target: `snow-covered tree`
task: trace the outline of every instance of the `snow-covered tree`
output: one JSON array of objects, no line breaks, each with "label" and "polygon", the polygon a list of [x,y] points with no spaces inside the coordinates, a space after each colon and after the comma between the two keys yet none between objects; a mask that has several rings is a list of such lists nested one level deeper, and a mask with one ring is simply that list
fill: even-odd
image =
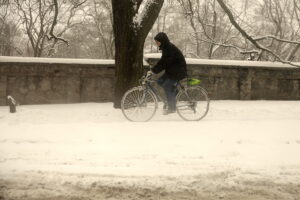
[{"label": "snow-covered tree", "polygon": [[20,27],[28,38],[29,55],[36,57],[49,56],[53,56],[53,55],[58,44],[58,42],[68,43],[68,41],[63,38],[64,33],[68,31],[72,27],[76,24],[74,19],[79,6],[86,2],[88,0],[76,1],[76,2],[72,0],[68,1],[48,0],[41,1],[23,0],[15,0],[10,2],[11,15],[16,21],[21,23]]},{"label": "snow-covered tree", "polygon": [[143,72],[143,53],[144,43],[147,36],[154,23],[157,18],[163,4],[164,0],[112,0],[113,18],[113,27],[115,39],[115,93],[114,108],[120,108],[120,102],[123,95],[129,88],[136,85]]},{"label": "snow-covered tree", "polygon": [[[253,45],[253,49],[248,51],[248,52],[253,53],[255,52],[261,55],[264,53],[268,54],[273,57],[273,60],[299,67],[300,67],[298,63],[291,62],[293,56],[294,57],[299,48],[300,43],[299,38],[295,37],[291,38],[294,40],[285,39],[277,36],[277,34],[273,35],[269,35],[257,36],[255,37],[251,35],[239,24],[235,18],[233,13],[223,0],[217,0],[217,1],[227,15],[230,21],[235,28],[240,32],[242,36],[246,39]],[[278,53],[277,50],[278,48],[274,50],[269,48],[269,46],[271,45],[267,46],[262,42],[266,40],[270,40],[277,42],[290,44],[294,45],[290,54],[288,57],[285,57],[282,52]],[[279,16],[283,16],[277,13],[277,17],[275,17],[278,19],[274,19],[277,24],[277,25],[281,23],[282,17],[278,17]],[[293,2],[294,7],[298,8],[299,7],[299,3],[295,1]],[[299,16],[299,11],[298,9],[294,9],[295,15]],[[299,17],[295,21],[296,23],[291,23],[297,25],[298,25],[297,20],[299,24]],[[280,27],[282,26],[277,26],[277,29],[279,29],[278,34],[280,31]],[[277,4],[277,9],[279,6],[279,4]],[[279,21],[275,20],[279,19]],[[279,45],[279,47],[281,46],[283,45]]]}]

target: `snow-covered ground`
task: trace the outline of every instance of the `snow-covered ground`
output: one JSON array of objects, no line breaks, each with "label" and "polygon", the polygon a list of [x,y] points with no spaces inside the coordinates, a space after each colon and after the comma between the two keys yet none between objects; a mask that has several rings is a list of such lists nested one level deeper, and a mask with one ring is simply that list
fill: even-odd
[{"label": "snow-covered ground", "polygon": [[[95,103],[51,105],[31,105],[18,107],[16,114],[10,114],[7,107],[0,107],[0,197],[22,199],[41,198],[37,193],[24,194],[18,185],[23,181],[27,184],[27,191],[36,186],[35,183],[52,184],[47,197],[63,195],[58,188],[66,188],[66,183],[81,188],[93,188],[102,180],[102,186],[109,179],[110,188],[120,184],[152,185],[151,190],[155,187],[165,188],[173,184],[172,189],[166,191],[159,199],[181,199],[177,190],[185,191],[185,187],[200,183],[204,188],[195,191],[205,193],[205,185],[211,192],[222,191],[217,198],[226,199],[231,187],[242,185],[240,180],[256,183],[263,183],[261,190],[274,186],[281,188],[285,193],[276,193],[280,198],[293,199],[300,198],[300,101],[212,101],[209,113],[204,119],[198,122],[188,122],[182,121],[177,114],[163,116],[160,109],[150,122],[142,123],[128,122],[123,116],[120,110],[112,109],[112,103]],[[132,189],[132,198],[119,197],[109,193],[111,199],[133,199],[137,197]],[[271,195],[262,195],[260,199],[275,199]],[[150,195],[141,199],[158,199]],[[216,189],[222,185],[229,190]],[[287,189],[281,184],[292,184]],[[171,191],[177,191],[172,198]],[[85,199],[95,199],[90,196]],[[239,194],[236,199],[243,197]],[[84,176],[86,181],[81,181]]]}]

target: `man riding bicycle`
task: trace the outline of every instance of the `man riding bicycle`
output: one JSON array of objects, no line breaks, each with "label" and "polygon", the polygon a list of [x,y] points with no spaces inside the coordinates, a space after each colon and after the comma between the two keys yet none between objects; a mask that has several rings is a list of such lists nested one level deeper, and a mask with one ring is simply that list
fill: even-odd
[{"label": "man riding bicycle", "polygon": [[179,81],[187,77],[186,61],[181,51],[173,44],[169,40],[168,36],[165,33],[161,32],[154,37],[156,44],[162,52],[162,56],[158,63],[150,70],[156,74],[164,70],[165,72],[156,82],[164,89],[168,102],[168,106],[164,113],[165,114],[176,113],[176,86]]}]

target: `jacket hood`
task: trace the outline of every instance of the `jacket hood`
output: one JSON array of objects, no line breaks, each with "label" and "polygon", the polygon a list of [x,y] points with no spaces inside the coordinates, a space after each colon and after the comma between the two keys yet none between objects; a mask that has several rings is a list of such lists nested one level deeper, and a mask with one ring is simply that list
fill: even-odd
[{"label": "jacket hood", "polygon": [[169,44],[170,42],[168,36],[163,32],[161,32],[157,34],[154,38],[155,40],[160,42],[161,44],[160,48],[162,48]]}]

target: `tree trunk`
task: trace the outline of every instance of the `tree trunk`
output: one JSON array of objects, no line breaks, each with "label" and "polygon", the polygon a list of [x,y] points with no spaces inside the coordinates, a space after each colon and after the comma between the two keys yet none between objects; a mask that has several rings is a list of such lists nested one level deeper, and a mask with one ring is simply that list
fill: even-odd
[{"label": "tree trunk", "polygon": [[138,79],[142,76],[143,70],[143,54],[144,38],[136,37],[135,35],[128,33],[128,37],[122,39],[126,40],[117,44],[116,43],[115,66],[115,81],[114,85],[115,89],[114,94],[114,108],[120,108],[121,99],[125,92],[130,88],[138,84]]},{"label": "tree trunk", "polygon": [[141,0],[131,1],[133,0],[112,0],[113,18],[113,25],[115,40],[115,67],[114,100],[114,108],[121,108],[121,99],[125,92],[130,88],[137,85],[139,79],[142,75],[143,71],[143,49],[145,40],[158,15],[163,3],[163,0],[147,0],[147,4],[144,9],[147,8],[146,12],[138,23],[134,20],[141,2]]}]

